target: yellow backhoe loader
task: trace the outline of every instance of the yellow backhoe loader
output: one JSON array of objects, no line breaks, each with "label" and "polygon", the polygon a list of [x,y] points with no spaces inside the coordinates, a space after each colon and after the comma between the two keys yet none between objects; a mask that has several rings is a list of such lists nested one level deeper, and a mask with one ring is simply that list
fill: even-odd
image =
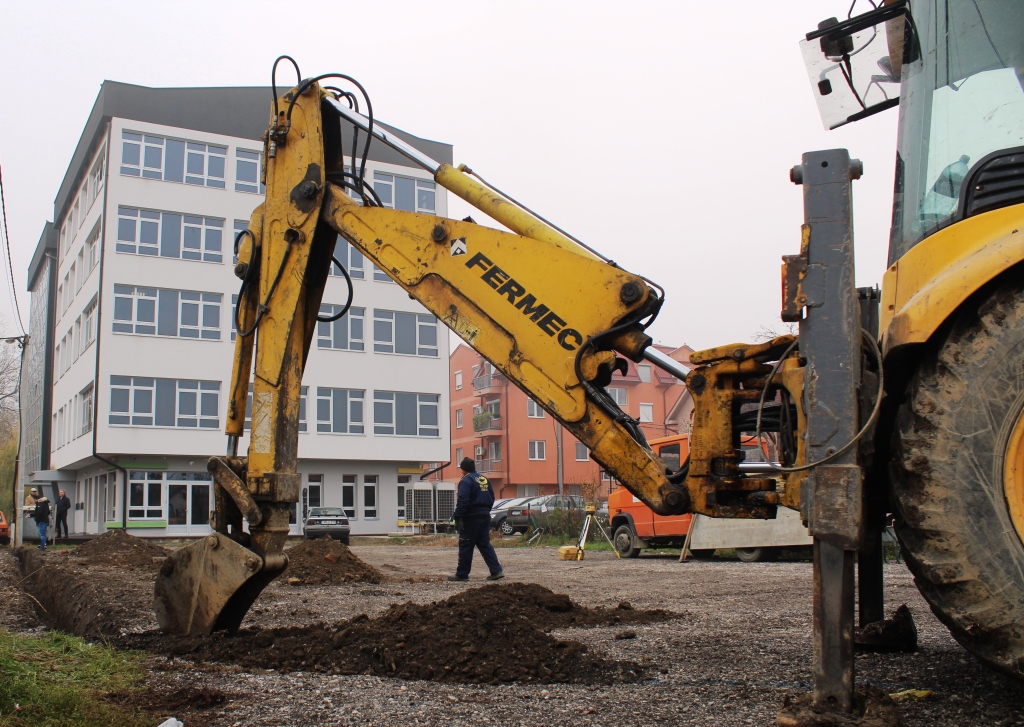
[{"label": "yellow backhoe loader", "polygon": [[[238,330],[227,422],[228,454],[209,460],[216,484],[215,533],[170,557],[157,577],[155,606],[162,628],[185,635],[237,628],[262,589],[285,570],[289,511],[300,495],[297,453],[301,380],[337,236],[353,245],[571,431],[603,466],[658,514],[692,512],[714,517],[773,518],[780,506],[799,510],[814,537],[814,703],[847,712],[855,708],[853,647],[855,582],[862,624],[882,619],[881,530],[890,512],[920,591],[960,643],[988,665],[1021,679],[1024,674],[1024,14],[1012,0],[898,0],[844,21],[827,20],[801,42],[811,84],[826,128],[835,128],[899,104],[900,116],[890,259],[881,290],[854,287],[851,187],[863,169],[844,149],[807,153],[789,176],[803,187],[805,215],[797,254],[784,257],[782,318],[799,323],[799,333],[756,345],[733,344],[695,353],[691,372],[657,351],[645,331],[666,301],[658,284],[631,273],[490,185],[468,167],[437,163],[376,124],[363,87],[339,73],[308,79],[274,99],[264,147],[266,198],[236,242],[241,287],[236,317]],[[695,404],[690,458],[674,471],[650,451],[637,423],[620,410],[604,389],[624,359],[648,361],[685,380]],[[366,180],[366,155],[370,142],[387,144],[431,173],[437,183],[511,230],[387,208]],[[744,462],[739,440],[751,434],[766,439],[773,462]],[[252,376],[251,434],[247,456],[237,456]],[[327,80],[349,84],[359,94],[324,85]]]}]

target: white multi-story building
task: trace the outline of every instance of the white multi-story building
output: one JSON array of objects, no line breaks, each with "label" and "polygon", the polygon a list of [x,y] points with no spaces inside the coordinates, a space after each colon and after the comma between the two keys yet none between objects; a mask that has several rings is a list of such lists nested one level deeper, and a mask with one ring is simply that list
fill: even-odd
[{"label": "white multi-story building", "polygon": [[[264,88],[203,88],[153,89],[105,81],[55,202],[53,232],[43,234],[29,280],[51,300],[52,334],[43,369],[25,374],[30,388],[49,366],[52,390],[48,412],[40,411],[25,441],[42,441],[44,417],[49,419],[49,458],[47,468],[28,473],[27,481],[65,487],[74,504],[72,532],[95,533],[122,526],[137,535],[184,536],[208,533],[213,485],[206,471],[207,457],[225,452],[224,428],[235,334],[233,309],[239,281],[233,276],[232,242],[262,199],[260,137],[269,115],[271,92]],[[403,515],[403,489],[422,471],[421,463],[443,461],[448,451],[448,330],[353,248],[340,240],[335,252],[353,277],[354,301],[350,313],[335,323],[319,324],[304,377],[299,452],[304,507],[320,505],[345,507],[355,535],[392,532]],[[446,214],[445,191],[388,149],[376,144],[370,150],[367,176],[386,205],[432,214]],[[325,314],[337,311],[348,295],[345,279],[333,268],[323,298]],[[435,159],[451,162],[452,147],[395,132]],[[41,275],[48,245],[56,244],[55,274]],[[300,530],[301,511],[292,530]]]}]

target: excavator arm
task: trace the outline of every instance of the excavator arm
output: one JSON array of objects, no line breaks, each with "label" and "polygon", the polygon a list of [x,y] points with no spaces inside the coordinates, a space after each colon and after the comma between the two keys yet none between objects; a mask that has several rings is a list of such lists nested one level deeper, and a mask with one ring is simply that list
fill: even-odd
[{"label": "excavator arm", "polygon": [[[664,301],[655,284],[628,272],[523,209],[473,175],[470,169],[436,162],[351,109],[311,80],[294,88],[277,102],[265,140],[265,202],[253,213],[248,230],[238,239],[236,273],[243,281],[238,303],[236,344],[227,423],[229,454],[209,460],[216,485],[215,534],[171,556],[156,583],[156,613],[163,629],[184,634],[237,628],[260,591],[288,565],[283,550],[291,505],[299,500],[298,448],[299,390],[337,235],[347,240],[561,423],[590,450],[592,457],[658,514],[696,512],[719,517],[774,517],[776,505],[799,506],[799,487],[780,489],[767,470],[742,470],[738,439],[742,406],[757,403],[773,361],[792,348],[790,336],[755,346],[733,345],[696,354],[693,374],[654,348],[645,331]],[[361,204],[347,193],[354,175],[347,173],[340,139],[343,122],[386,143],[432,173],[436,182],[510,229],[509,233],[473,223]],[[696,406],[690,461],[675,473],[650,450],[638,425],[604,391],[615,370],[625,370],[620,356],[636,361],[647,360],[686,380]],[[237,443],[242,433],[252,371],[251,435],[247,457],[238,457]],[[798,401],[801,379],[790,365],[775,383]]]}]

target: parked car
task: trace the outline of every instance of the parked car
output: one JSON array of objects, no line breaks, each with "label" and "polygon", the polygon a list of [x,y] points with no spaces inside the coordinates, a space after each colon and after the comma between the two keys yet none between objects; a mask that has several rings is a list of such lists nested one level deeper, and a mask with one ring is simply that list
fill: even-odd
[{"label": "parked car", "polygon": [[567,496],[549,495],[533,498],[527,503],[509,508],[506,525],[514,531],[525,532],[530,526],[535,524],[539,527],[544,527],[548,519],[553,512],[560,510],[570,509],[582,512],[584,508],[584,498],[580,496]]},{"label": "parked car", "polygon": [[309,509],[303,528],[304,539],[314,539],[318,537],[330,536],[348,545],[350,540],[350,528],[349,521],[342,508],[328,507],[315,507]]},{"label": "parked car", "polygon": [[10,528],[6,520],[2,511],[0,511],[0,546],[4,546],[9,545],[11,541],[10,534]]},{"label": "parked car", "polygon": [[535,498],[531,497],[504,499],[500,501],[496,501],[491,510],[491,528],[500,531],[506,536],[514,534],[517,531],[507,523],[507,517],[511,508],[519,508]]}]

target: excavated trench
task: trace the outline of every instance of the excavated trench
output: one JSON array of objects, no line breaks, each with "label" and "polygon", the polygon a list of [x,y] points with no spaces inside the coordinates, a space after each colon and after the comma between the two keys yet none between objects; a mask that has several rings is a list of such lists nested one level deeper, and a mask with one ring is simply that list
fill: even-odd
[{"label": "excavated trench", "polygon": [[[259,615],[256,624],[235,633],[188,638],[159,633],[152,610],[153,579],[167,550],[128,535],[110,533],[83,546],[71,555],[25,549],[16,551],[24,589],[36,603],[38,616],[51,628],[129,648],[204,663],[232,664],[247,670],[318,671],[339,674],[373,674],[400,678],[462,683],[559,682],[598,684],[643,680],[646,671],[636,663],[608,660],[579,642],[556,637],[550,632],[569,628],[622,627],[667,621],[679,615],[664,611],[638,611],[625,602],[614,608],[586,608],[537,584],[498,584],[467,590],[435,603],[393,603],[384,614],[370,618],[364,613],[344,621],[298,626]],[[313,585],[341,588],[350,583],[382,583],[388,578],[337,542],[303,544],[290,550],[295,570],[288,572],[294,586]]]}]

